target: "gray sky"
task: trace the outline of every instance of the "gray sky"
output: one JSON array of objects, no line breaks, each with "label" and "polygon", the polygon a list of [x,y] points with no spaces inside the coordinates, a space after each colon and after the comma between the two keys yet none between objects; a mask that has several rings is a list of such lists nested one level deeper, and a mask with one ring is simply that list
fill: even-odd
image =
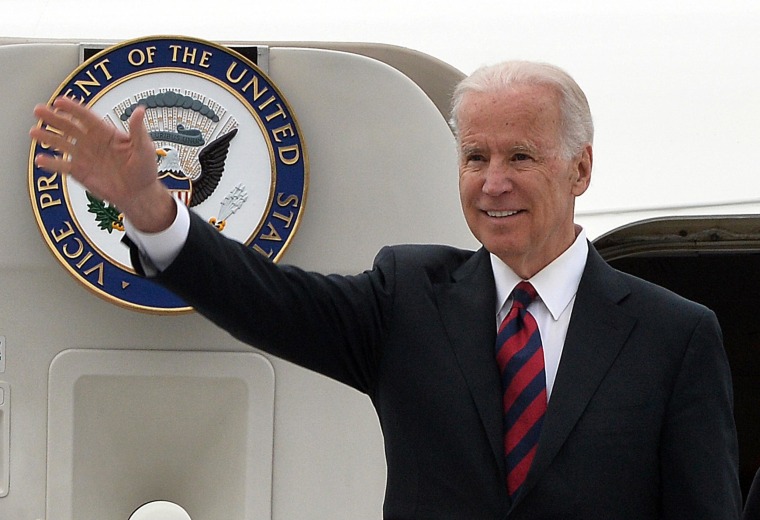
[{"label": "gray sky", "polygon": [[184,0],[113,2],[105,0],[1,0],[0,36],[30,38],[123,39],[162,34],[174,34],[220,41],[352,41],[394,44],[430,54],[468,73],[483,64],[514,58],[548,61],[567,69],[578,81],[589,97],[597,128],[593,187],[579,202],[579,210],[625,209],[635,205],[658,206],[751,200],[760,203],[760,173],[756,158],[760,143],[760,5],[757,0],[476,0],[469,2],[433,2],[429,0],[388,0],[369,2],[362,0],[281,0],[270,2],[216,0],[206,3]]}]

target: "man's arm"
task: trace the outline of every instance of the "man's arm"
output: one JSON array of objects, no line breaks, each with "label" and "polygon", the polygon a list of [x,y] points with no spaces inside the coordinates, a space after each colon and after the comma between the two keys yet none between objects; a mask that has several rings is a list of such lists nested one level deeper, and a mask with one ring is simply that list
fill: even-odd
[{"label": "man's arm", "polygon": [[733,413],[731,376],[717,319],[713,313],[705,313],[693,332],[690,342],[681,362],[681,366],[668,407],[662,434],[661,456],[662,500],[662,518],[673,519],[735,520],[739,518],[742,502],[738,478],[738,449]]}]

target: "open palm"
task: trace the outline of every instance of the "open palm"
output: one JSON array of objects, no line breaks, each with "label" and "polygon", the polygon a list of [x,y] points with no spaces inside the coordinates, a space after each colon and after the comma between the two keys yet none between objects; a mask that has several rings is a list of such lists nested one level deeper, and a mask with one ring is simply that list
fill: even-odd
[{"label": "open palm", "polygon": [[156,217],[151,215],[159,201],[164,209],[170,197],[157,177],[156,157],[154,145],[143,123],[145,109],[139,106],[128,120],[129,132],[121,131],[89,109],[71,98],[61,97],[56,99],[52,105],[38,105],[33,112],[42,122],[30,131],[30,136],[48,146],[52,152],[38,155],[35,159],[37,166],[47,171],[71,175],[97,197],[112,203],[121,209],[134,223],[143,220],[147,224]]}]

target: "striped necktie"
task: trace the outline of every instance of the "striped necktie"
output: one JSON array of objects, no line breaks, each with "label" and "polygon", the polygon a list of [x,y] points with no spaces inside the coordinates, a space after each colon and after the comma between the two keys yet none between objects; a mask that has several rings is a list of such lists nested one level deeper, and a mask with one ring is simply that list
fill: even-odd
[{"label": "striped necktie", "polygon": [[500,370],[503,392],[504,434],[504,444],[507,466],[507,488],[512,497],[524,482],[534,457],[547,405],[546,381],[542,343],[536,321],[526,309],[537,294],[531,283],[522,281],[518,284],[512,293],[513,305],[500,326],[496,343],[496,359]]}]

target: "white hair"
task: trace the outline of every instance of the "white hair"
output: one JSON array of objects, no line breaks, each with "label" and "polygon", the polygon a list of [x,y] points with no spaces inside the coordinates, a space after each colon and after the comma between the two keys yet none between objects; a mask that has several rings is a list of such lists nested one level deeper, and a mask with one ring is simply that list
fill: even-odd
[{"label": "white hair", "polygon": [[498,64],[482,67],[460,82],[453,93],[450,124],[458,141],[459,137],[459,113],[464,96],[472,92],[498,92],[525,85],[545,85],[554,89],[560,96],[561,126],[561,135],[564,155],[570,157],[580,152],[586,144],[593,144],[593,123],[588,102],[584,93],[572,77],[560,68],[546,63],[523,61],[507,61]]}]

